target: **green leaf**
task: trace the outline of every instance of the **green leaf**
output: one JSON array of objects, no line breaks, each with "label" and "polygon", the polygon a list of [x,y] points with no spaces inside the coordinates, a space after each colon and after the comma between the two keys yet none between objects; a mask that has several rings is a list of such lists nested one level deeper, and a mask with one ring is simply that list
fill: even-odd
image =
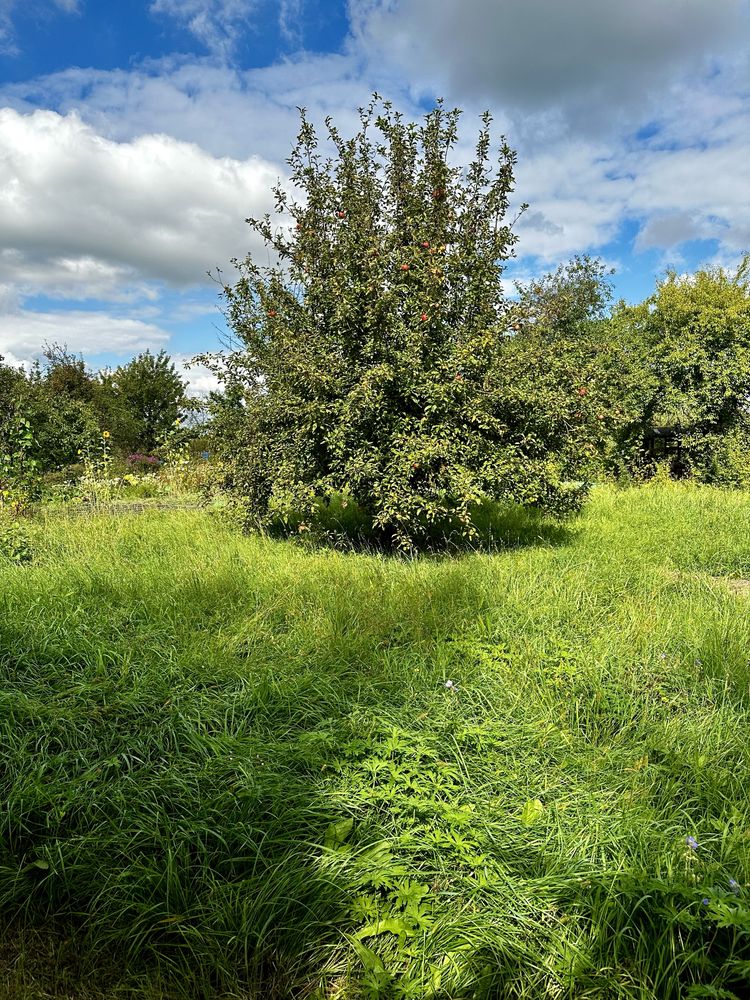
[{"label": "green leaf", "polygon": [[354,821],[351,817],[339,821],[330,825],[326,833],[324,843],[325,848],[331,850],[337,850],[342,847],[352,832],[354,825]]},{"label": "green leaf", "polygon": [[544,806],[541,800],[537,799],[529,799],[526,802],[521,813],[521,823],[527,827],[531,827],[540,820],[544,812]]},{"label": "green leaf", "polygon": [[385,967],[379,956],[360,942],[354,939],[353,945],[356,952],[365,969],[371,972],[385,973]]},{"label": "green leaf", "polygon": [[415,932],[412,926],[406,923],[406,921],[399,917],[387,917],[366,925],[356,933],[356,938],[361,939],[369,937],[375,937],[387,933],[391,933],[400,937],[405,936],[414,936]]}]

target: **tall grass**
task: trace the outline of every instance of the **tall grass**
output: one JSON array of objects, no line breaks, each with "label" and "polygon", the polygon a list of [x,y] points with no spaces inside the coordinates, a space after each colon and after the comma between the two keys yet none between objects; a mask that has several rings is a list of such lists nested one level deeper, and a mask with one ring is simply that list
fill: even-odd
[{"label": "tall grass", "polygon": [[49,521],[38,526],[31,566],[0,565],[0,756],[3,810],[0,822],[0,890],[5,938],[0,950],[0,993],[28,1000],[51,996],[189,998],[659,998],[750,996],[750,599],[730,590],[724,578],[750,576],[750,495],[680,486],[601,492],[567,532],[513,528],[514,547],[488,555],[409,561],[323,551],[238,534],[206,513],[190,511]]}]

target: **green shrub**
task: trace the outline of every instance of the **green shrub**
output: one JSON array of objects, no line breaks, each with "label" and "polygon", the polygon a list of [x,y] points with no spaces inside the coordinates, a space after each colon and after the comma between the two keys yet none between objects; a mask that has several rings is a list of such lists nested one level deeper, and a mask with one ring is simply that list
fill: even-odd
[{"label": "green shrub", "polygon": [[30,538],[28,530],[21,520],[15,517],[8,516],[0,512],[0,559],[8,560],[14,563],[21,564],[30,562],[33,556]]}]

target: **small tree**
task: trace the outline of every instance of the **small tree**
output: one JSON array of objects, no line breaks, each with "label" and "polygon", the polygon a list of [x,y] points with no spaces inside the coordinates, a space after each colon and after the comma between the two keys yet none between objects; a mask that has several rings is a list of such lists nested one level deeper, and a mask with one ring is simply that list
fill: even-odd
[{"label": "small tree", "polygon": [[44,371],[43,382],[45,387],[53,396],[64,397],[86,403],[91,403],[95,395],[95,380],[88,370],[82,356],[77,356],[68,351],[67,346],[53,343],[44,346]]},{"label": "small tree", "polygon": [[323,156],[316,132],[302,110],[300,132],[288,163],[299,200],[281,184],[275,190],[278,218],[248,219],[278,260],[262,267],[249,256],[239,265],[240,280],[224,287],[228,321],[242,346],[226,359],[226,376],[244,390],[244,419],[232,439],[233,477],[255,520],[314,515],[317,504],[336,493],[353,498],[372,518],[375,529],[397,547],[410,548],[435,532],[472,535],[471,508],[485,498],[525,502],[556,511],[568,510],[576,499],[560,480],[561,468],[543,441],[527,439],[522,412],[509,425],[497,371],[502,366],[508,323],[501,274],[517,240],[507,219],[515,155],[503,139],[493,158],[489,114],[484,114],[473,158],[466,168],[450,163],[458,140],[459,110],[446,111],[441,103],[419,123],[408,123],[376,94],[369,108],[360,110],[361,129],[346,141],[329,118],[325,124],[333,157]]},{"label": "small tree", "polygon": [[116,420],[115,439],[117,444],[149,453],[153,451],[183,415],[186,409],[186,383],[178,373],[168,354],[163,350],[155,355],[147,350],[112,372],[101,375],[101,387],[112,396],[111,412]]},{"label": "small tree", "polygon": [[527,412],[526,427],[555,452],[572,478],[598,477],[619,468],[620,459],[616,443],[622,433],[628,431],[640,418],[642,397],[648,381],[640,352],[632,352],[614,335],[607,308],[612,296],[611,273],[601,262],[583,255],[534,280],[517,285],[518,296],[512,310],[514,335],[508,344],[501,372],[508,404]]},{"label": "small tree", "polygon": [[622,436],[621,447],[634,466],[642,459],[641,451],[645,432],[654,425],[674,425],[680,428],[687,465],[700,479],[750,485],[750,275],[750,255],[733,273],[721,268],[705,268],[687,277],[670,272],[657,285],[655,293],[638,306],[619,305],[613,316],[612,331],[628,354],[642,358],[643,376],[638,417]]}]

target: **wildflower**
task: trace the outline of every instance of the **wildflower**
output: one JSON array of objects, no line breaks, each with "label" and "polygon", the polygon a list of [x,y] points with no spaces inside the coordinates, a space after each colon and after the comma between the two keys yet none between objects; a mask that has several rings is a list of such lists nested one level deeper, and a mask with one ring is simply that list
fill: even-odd
[{"label": "wildflower", "polygon": [[456,686],[453,680],[448,679],[447,681],[446,679],[444,686],[448,689],[455,689]]},{"label": "wildflower", "polygon": [[730,878],[728,882],[729,887],[731,891],[736,892],[739,890],[739,884],[737,880]]},{"label": "wildflower", "polygon": [[710,902],[709,898],[705,897],[702,900],[702,905],[704,906],[708,906]]},{"label": "wildflower", "polygon": [[698,849],[699,845],[697,840],[694,836],[690,835],[686,837],[686,843],[689,848],[694,851]]},{"label": "wildflower", "polygon": [[105,430],[102,435],[102,437],[106,440],[108,440],[111,436],[109,431]]},{"label": "wildflower", "polygon": [[663,653],[659,654],[659,659],[664,660],[666,659],[666,653],[662,652]]}]

